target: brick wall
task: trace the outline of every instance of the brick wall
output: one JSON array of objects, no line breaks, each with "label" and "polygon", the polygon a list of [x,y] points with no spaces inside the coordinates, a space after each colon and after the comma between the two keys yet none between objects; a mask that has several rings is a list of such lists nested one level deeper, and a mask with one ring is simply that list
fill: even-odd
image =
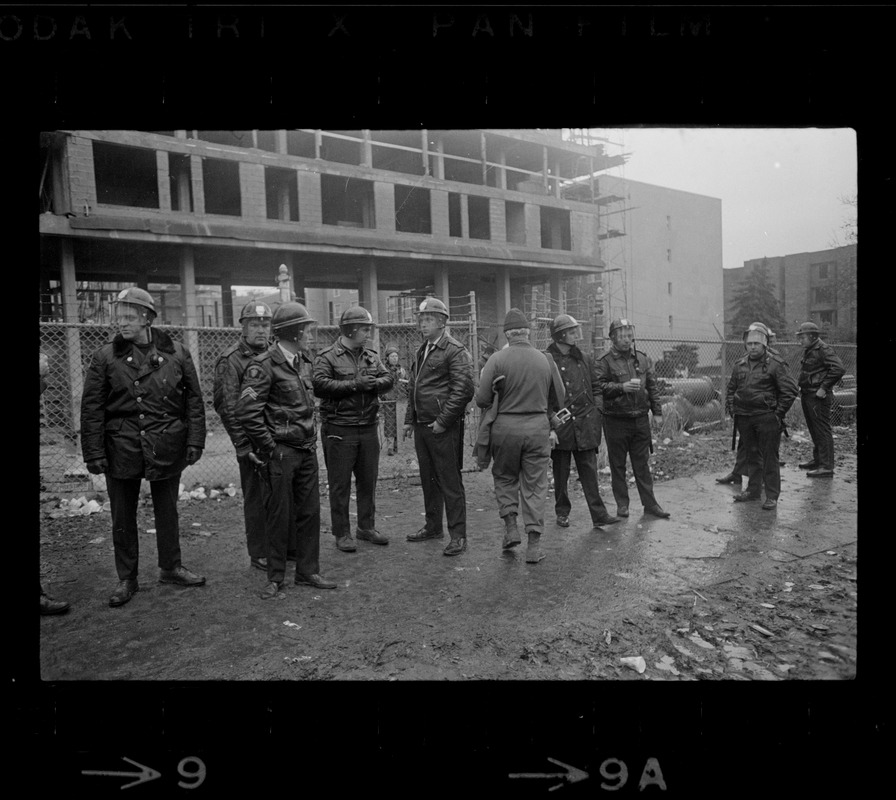
[{"label": "brick wall", "polygon": [[448,191],[433,189],[430,194],[431,208],[431,215],[432,233],[434,237],[449,238],[449,230]]},{"label": "brick wall", "polygon": [[319,173],[301,170],[297,172],[298,184],[299,218],[303,224],[322,224],[321,187],[321,178]]},{"label": "brick wall", "polygon": [[530,203],[526,203],[525,208],[526,236],[526,247],[541,248],[541,214],[539,205]]},{"label": "brick wall", "polygon": [[395,209],[394,184],[378,181],[374,181],[374,194],[376,229],[382,231],[391,232],[395,232]]},{"label": "brick wall", "polygon": [[491,240],[497,243],[504,243],[507,241],[506,230],[506,222],[505,203],[503,199],[489,198],[489,205],[490,229]]},{"label": "brick wall", "polygon": [[267,215],[266,206],[266,197],[264,167],[260,164],[240,162],[239,167],[240,192],[241,196],[241,214],[243,218],[254,220],[265,220]]},{"label": "brick wall", "polygon": [[90,139],[77,136],[73,136],[67,141],[66,164],[72,201],[72,210],[79,215],[83,214],[85,205],[95,212],[97,201],[92,143]]}]

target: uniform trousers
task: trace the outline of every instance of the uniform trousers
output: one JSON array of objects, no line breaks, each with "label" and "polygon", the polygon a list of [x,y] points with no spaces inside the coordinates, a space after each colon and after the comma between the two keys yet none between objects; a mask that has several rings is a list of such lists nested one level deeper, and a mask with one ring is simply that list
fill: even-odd
[{"label": "uniform trousers", "polygon": [[571,509],[571,503],[568,493],[568,485],[571,461],[574,456],[578,474],[593,523],[605,517],[608,513],[599,491],[596,453],[596,449],[576,450],[562,450],[554,448],[551,453],[554,480],[555,512],[557,516],[568,516]]},{"label": "uniform trousers", "polygon": [[651,432],[649,419],[646,414],[638,417],[624,417],[608,416],[605,413],[603,423],[604,435],[607,446],[608,460],[611,471],[611,485],[616,505],[629,506],[629,495],[626,480],[626,456],[630,458],[632,470],[642,505],[647,508],[658,505],[653,492],[653,483],[648,463],[650,454]]},{"label": "uniform trousers", "polygon": [[520,509],[526,531],[541,534],[544,528],[544,509],[548,486],[548,471],[550,463],[550,426],[546,413],[520,414],[507,414],[499,412],[491,428],[490,440],[493,457],[492,473],[499,513],[502,518],[510,514],[517,514]]},{"label": "uniform trousers", "polygon": [[241,485],[243,496],[243,509],[248,553],[251,559],[267,558],[268,548],[265,523],[265,495],[267,487],[261,472],[264,468],[254,464],[246,457],[238,459]]},{"label": "uniform trousers", "polygon": [[267,536],[268,580],[274,582],[282,582],[285,575],[287,552],[291,533],[296,537],[296,574],[310,575],[319,573],[320,517],[319,475],[316,450],[296,448],[278,443],[263,471],[268,483],[265,499],[265,528]]},{"label": "uniform trousers", "polygon": [[377,424],[358,426],[339,426],[328,423],[322,426],[323,445],[328,477],[332,533],[338,538],[350,535],[349,505],[351,494],[351,479],[354,474],[357,500],[358,528],[362,530],[375,530],[375,496],[378,474],[380,446]]},{"label": "uniform trousers", "polygon": [[815,389],[810,391],[801,391],[801,404],[803,412],[813,444],[813,460],[819,468],[833,470],[834,466],[834,452],[831,419],[832,395],[829,390],[824,398],[818,398],[815,393]]},{"label": "uniform trousers", "polygon": [[780,493],[780,469],[778,461],[778,453],[781,431],[779,419],[772,411],[749,416],[743,415],[736,415],[738,433],[743,439],[748,458],[747,469],[748,485],[745,491],[758,496],[762,487],[765,487],[766,499],[776,500]]},{"label": "uniform trousers", "polygon": [[464,424],[462,418],[438,435],[426,424],[417,423],[414,427],[414,441],[423,492],[426,518],[425,530],[435,533],[443,531],[443,512],[446,517],[450,538],[466,538],[466,498],[461,472],[463,454],[462,449]]},{"label": "uniform trousers", "polygon": [[[140,494],[141,478],[116,478],[106,475],[106,483],[112,516],[114,554],[117,573],[120,580],[133,580],[138,578],[138,543],[137,510]],[[167,479],[149,481],[153,506],[158,554],[158,566],[164,570],[174,570],[181,565],[181,551],[179,541],[179,517],[177,507],[181,472]]]}]

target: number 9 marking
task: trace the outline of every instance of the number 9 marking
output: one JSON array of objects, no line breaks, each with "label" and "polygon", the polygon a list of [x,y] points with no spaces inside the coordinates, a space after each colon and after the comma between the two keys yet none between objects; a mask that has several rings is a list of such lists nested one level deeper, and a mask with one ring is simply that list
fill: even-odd
[{"label": "number 9 marking", "polygon": [[186,757],[179,762],[177,769],[179,774],[184,777],[190,779],[191,782],[185,781],[178,781],[178,787],[186,789],[193,789],[197,788],[204,782],[206,775],[206,768],[204,762],[197,757]]}]

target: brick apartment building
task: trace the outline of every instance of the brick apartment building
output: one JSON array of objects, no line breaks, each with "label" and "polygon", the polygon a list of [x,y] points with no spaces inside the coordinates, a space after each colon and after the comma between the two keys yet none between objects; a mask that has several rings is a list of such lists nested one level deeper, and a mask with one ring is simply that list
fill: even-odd
[{"label": "brick apartment building", "polygon": [[[826,340],[855,343],[857,327],[855,282],[857,267],[857,245],[851,244],[826,250],[748,260],[743,267],[724,271],[724,297],[726,310],[730,310],[732,299],[738,287],[748,274],[764,263],[767,265],[769,277],[789,329],[779,334],[779,338],[793,340],[793,332],[800,323],[811,320],[819,324]],[[727,326],[725,331],[729,337],[736,337],[738,332]]]}]

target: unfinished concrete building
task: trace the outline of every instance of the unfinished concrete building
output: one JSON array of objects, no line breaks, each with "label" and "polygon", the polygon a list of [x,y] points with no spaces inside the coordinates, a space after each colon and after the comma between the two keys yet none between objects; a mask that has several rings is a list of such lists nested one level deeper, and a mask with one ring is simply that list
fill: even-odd
[{"label": "unfinished concrete building", "polygon": [[479,324],[497,331],[508,307],[528,303],[530,286],[545,286],[558,310],[565,280],[601,271],[600,241],[607,235],[600,212],[611,199],[601,198],[592,176],[623,162],[623,157],[607,155],[602,145],[564,141],[559,130],[349,131],[305,129],[228,131],[57,131],[41,134],[41,318],[78,322],[78,290],[88,282],[180,286],[179,325],[208,325],[196,297],[219,286],[222,324],[234,324],[231,286],[271,286],[280,264],[287,264],[294,292],[302,298],[313,289],[354,289],[378,321],[386,314],[385,297],[435,295],[450,304],[474,290]]}]

